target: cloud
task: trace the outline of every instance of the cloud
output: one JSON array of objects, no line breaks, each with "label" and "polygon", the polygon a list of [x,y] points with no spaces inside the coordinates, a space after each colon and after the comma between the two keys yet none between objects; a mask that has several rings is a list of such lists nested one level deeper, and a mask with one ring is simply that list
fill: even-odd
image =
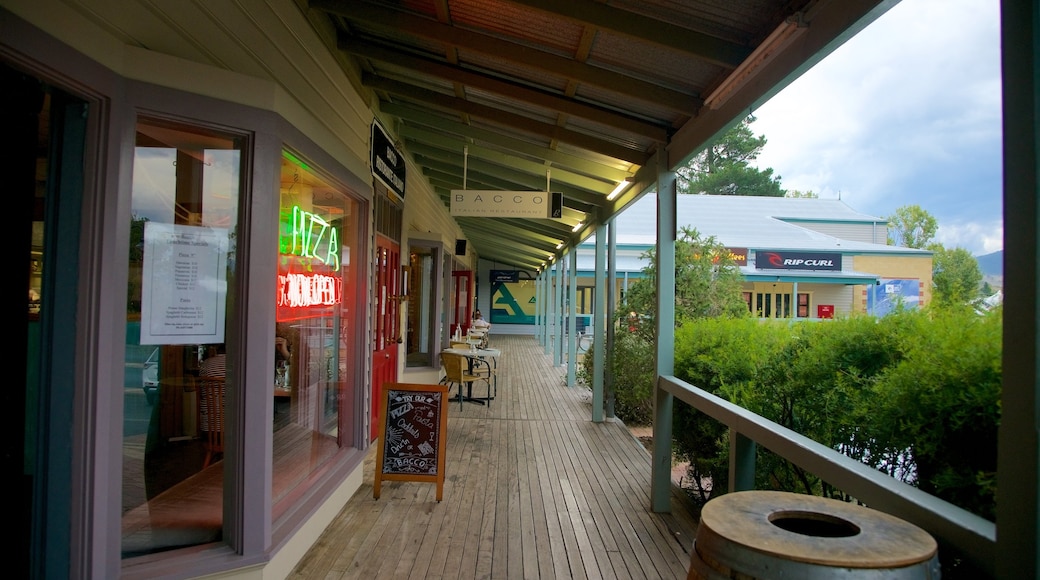
[{"label": "cloud", "polygon": [[901,205],[917,204],[934,215],[942,228],[958,232],[959,245],[979,254],[1002,242],[999,4],[997,0],[903,0],[758,109],[752,130],[768,139],[757,165],[775,169],[785,189],[810,190],[825,198],[840,198],[857,210],[885,218]]}]

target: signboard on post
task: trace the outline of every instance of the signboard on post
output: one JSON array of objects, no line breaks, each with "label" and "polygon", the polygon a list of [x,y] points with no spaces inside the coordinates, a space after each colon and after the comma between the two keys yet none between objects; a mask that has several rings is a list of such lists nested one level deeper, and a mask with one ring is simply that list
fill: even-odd
[{"label": "signboard on post", "polygon": [[371,128],[371,164],[373,175],[387,187],[399,200],[403,201],[405,196],[406,168],[405,159],[396,148],[389,137],[378,123],[373,120]]},{"label": "signboard on post", "polygon": [[382,480],[428,482],[437,484],[436,501],[442,501],[444,480],[445,443],[447,435],[447,423],[446,402],[448,387],[444,385],[386,383],[383,390],[385,399],[381,407],[379,430],[381,440],[377,448],[373,494],[379,500]]}]

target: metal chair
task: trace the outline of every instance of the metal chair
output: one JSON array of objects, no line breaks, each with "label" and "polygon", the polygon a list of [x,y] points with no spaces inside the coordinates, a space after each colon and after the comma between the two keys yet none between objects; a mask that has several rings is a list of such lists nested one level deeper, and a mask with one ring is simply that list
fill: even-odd
[{"label": "metal chair", "polygon": [[459,390],[458,397],[461,410],[463,402],[467,399],[476,402],[481,402],[480,400],[472,397],[464,396],[463,391],[464,386],[470,394],[472,390],[472,382],[483,381],[488,385],[488,397],[485,401],[490,405],[491,385],[488,377],[477,375],[470,371],[469,357],[455,353],[441,352],[441,360],[445,375],[439,383],[449,385],[449,390],[452,385],[457,385]]},{"label": "metal chair", "polygon": [[214,456],[223,454],[225,425],[225,382],[223,378],[215,377],[201,377],[196,380],[196,391],[199,413],[199,426],[200,434],[206,454],[204,459],[203,468],[209,466]]}]

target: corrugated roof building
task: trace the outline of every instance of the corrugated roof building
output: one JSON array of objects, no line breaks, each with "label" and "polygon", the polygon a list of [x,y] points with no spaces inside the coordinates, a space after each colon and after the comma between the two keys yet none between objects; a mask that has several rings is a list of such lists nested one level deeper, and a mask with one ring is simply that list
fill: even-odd
[{"label": "corrugated roof building", "polygon": [[[677,226],[695,229],[703,236],[711,236],[732,251],[745,278],[744,295],[750,310],[765,318],[828,318],[842,313],[863,312],[883,315],[899,304],[912,306],[928,302],[931,292],[932,252],[924,250],[887,245],[887,220],[859,212],[837,199],[697,195],[679,195],[676,202]],[[623,293],[631,279],[642,277],[641,270],[648,262],[642,255],[654,246],[656,235],[656,197],[647,194],[617,217],[617,271],[619,290]],[[581,292],[591,292],[594,265],[594,237],[578,249],[579,286],[589,286]],[[579,304],[592,305],[591,299],[579,300]]]}]

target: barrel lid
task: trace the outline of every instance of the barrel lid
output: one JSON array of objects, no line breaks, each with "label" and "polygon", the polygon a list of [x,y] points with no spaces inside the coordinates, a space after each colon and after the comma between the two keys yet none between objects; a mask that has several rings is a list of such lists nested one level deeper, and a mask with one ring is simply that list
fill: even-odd
[{"label": "barrel lid", "polygon": [[745,550],[773,555],[783,559],[820,565],[853,568],[897,568],[925,562],[936,556],[937,545],[933,537],[917,526],[888,514],[862,506],[828,498],[776,491],[745,491],[727,494],[708,501],[703,508],[696,539],[699,550],[731,552]]}]

